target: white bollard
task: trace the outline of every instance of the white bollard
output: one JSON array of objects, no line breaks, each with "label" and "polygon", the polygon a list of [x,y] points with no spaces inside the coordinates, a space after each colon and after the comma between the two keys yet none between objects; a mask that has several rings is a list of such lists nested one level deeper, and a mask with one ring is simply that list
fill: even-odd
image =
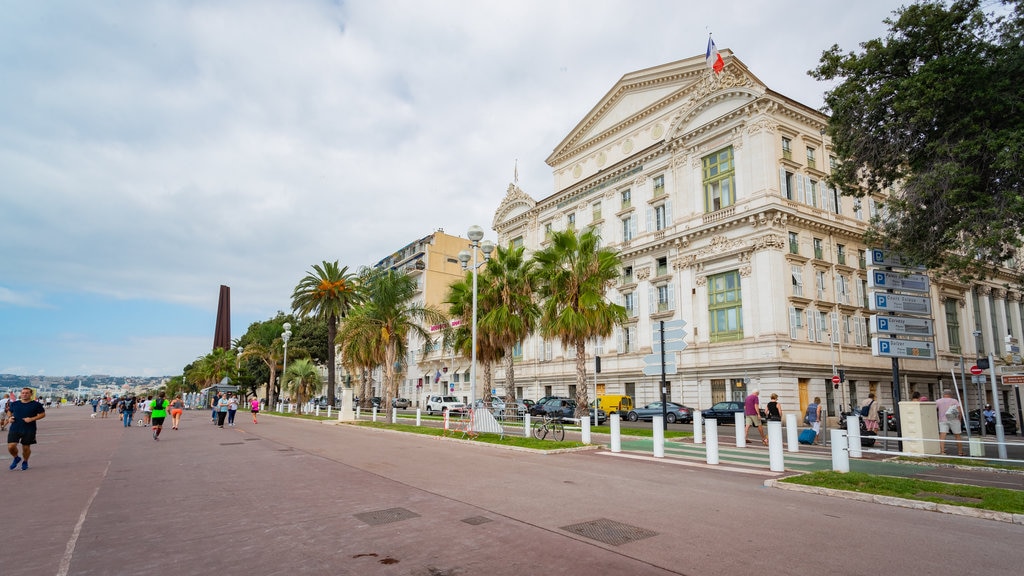
[{"label": "white bollard", "polygon": [[332,407],[330,406],[328,406],[326,415],[327,419],[330,419],[331,417]]},{"label": "white bollard", "polygon": [[788,447],[788,451],[792,453],[799,452],[799,429],[797,425],[796,414],[786,414],[786,427]]},{"label": "white bollard", "polygon": [[846,473],[850,471],[849,453],[847,441],[848,439],[846,430],[836,429],[831,430],[832,456],[832,467],[833,471]]},{"label": "white bollard", "polygon": [[359,417],[360,419],[361,407],[357,405],[355,409],[356,418],[358,421]]},{"label": "white bollard", "polygon": [[619,414],[615,413],[610,416],[611,446],[611,450],[613,453],[617,453],[621,452],[621,428]]},{"label": "white bollard", "polygon": [[319,417],[320,413],[320,407],[318,403],[315,408],[314,416]]},{"label": "white bollard", "polygon": [[660,415],[652,417],[653,439],[653,455],[657,458],[664,458],[664,418]]},{"label": "white bollard", "polygon": [[531,434],[531,416],[529,412],[524,412],[524,424],[523,435],[525,438],[529,438]]},{"label": "white bollard", "polygon": [[701,444],[703,441],[702,433],[703,419],[700,410],[693,410],[693,419],[692,423],[693,427],[693,444]]},{"label": "white bollard", "polygon": [[417,407],[416,412],[416,418],[415,420],[416,424],[415,424],[417,427],[421,425],[421,409]]},{"label": "white bollard", "polygon": [[718,464],[719,462],[717,419],[708,419],[704,420],[706,435],[706,464]]},{"label": "white bollard", "polygon": [[744,448],[746,445],[746,435],[744,430],[745,418],[743,411],[734,413],[735,429],[735,444],[737,448]]},{"label": "white bollard", "polygon": [[372,422],[376,422],[377,420],[378,407],[373,407],[372,410]]},{"label": "white bollard", "polygon": [[770,470],[774,472],[781,472],[785,471],[784,462],[784,453],[782,427],[782,421],[769,421],[767,424],[767,431],[769,446],[769,454]]},{"label": "white bollard", "polygon": [[860,436],[860,415],[853,414],[847,417],[847,434],[849,449],[849,457],[856,458],[861,458],[862,454]]},{"label": "white bollard", "polygon": [[591,444],[591,439],[590,420],[589,416],[585,416],[580,419],[581,425],[581,439],[582,443],[587,444]]},{"label": "white bollard", "polygon": [[391,419],[391,423],[396,424],[397,424],[398,413],[398,409],[394,407],[392,409]]}]

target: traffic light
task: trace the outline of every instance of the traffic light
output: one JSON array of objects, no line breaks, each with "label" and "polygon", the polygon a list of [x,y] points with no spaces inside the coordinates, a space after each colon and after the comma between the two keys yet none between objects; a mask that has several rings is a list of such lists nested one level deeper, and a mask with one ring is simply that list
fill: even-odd
[{"label": "traffic light", "polygon": [[839,377],[841,382],[845,382],[845,370],[843,369],[839,369],[838,372]]},{"label": "traffic light", "polygon": [[595,372],[600,374],[601,370],[601,360],[600,356],[595,356]]},{"label": "traffic light", "polygon": [[989,361],[987,357],[985,358],[977,358],[976,364],[980,369],[985,370],[989,369],[990,367]]}]

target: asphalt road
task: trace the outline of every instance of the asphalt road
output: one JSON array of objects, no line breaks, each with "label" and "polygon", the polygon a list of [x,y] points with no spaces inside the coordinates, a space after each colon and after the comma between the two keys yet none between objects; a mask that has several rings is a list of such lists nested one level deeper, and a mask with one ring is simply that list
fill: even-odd
[{"label": "asphalt road", "polygon": [[1019,574],[1024,558],[1024,526],[766,488],[767,470],[756,473],[683,461],[612,455],[602,449],[547,455],[443,439],[266,416],[255,426],[242,411],[235,429],[212,427],[205,412],[188,412],[180,431],[167,431],[158,443],[145,428],[124,429],[114,420],[91,419],[87,408],[52,409],[40,424],[39,442],[29,471],[1,471],[6,535],[0,548],[4,576],[131,574],[394,574],[425,575],[636,574],[868,574]]}]

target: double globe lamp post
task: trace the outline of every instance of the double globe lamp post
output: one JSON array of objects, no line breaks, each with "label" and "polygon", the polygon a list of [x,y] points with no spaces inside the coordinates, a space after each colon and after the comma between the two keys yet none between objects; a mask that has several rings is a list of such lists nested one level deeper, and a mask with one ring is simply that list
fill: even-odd
[{"label": "double globe lamp post", "polygon": [[[477,303],[478,281],[478,268],[488,261],[495,246],[490,240],[481,242],[485,233],[480,226],[474,225],[469,228],[467,235],[471,242],[472,251],[464,250],[459,252],[458,257],[463,270],[467,270],[469,266],[469,261],[472,260],[473,283],[472,288],[472,320],[471,329],[472,333],[471,356],[471,370],[470,379],[471,383],[470,398],[470,409],[475,405],[475,395],[477,384],[476,366],[477,362]],[[478,251],[483,252],[484,261],[479,263],[477,258]]]},{"label": "double globe lamp post", "polygon": [[282,373],[280,377],[282,388],[286,382],[287,356],[288,342],[292,334],[290,329],[292,324],[286,322],[283,324],[284,332],[282,333],[283,347],[283,364]]}]

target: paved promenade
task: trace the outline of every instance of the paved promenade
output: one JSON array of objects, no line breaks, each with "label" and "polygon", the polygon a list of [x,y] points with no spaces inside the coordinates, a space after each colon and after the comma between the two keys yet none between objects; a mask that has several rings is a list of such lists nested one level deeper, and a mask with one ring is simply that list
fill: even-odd
[{"label": "paved promenade", "polygon": [[0,469],[6,532],[0,551],[2,575],[401,574],[405,575],[660,574],[780,574],[951,573],[1018,574],[1024,559],[1024,526],[846,500],[763,487],[771,473],[732,466],[711,467],[687,460],[613,456],[604,449],[549,455],[427,437],[265,416],[257,426],[241,411],[235,428],[216,429],[205,412],[187,412],[180,431],[166,430],[158,443],[145,428],[124,429],[116,420],[91,419],[87,408],[50,409],[28,471]]}]

